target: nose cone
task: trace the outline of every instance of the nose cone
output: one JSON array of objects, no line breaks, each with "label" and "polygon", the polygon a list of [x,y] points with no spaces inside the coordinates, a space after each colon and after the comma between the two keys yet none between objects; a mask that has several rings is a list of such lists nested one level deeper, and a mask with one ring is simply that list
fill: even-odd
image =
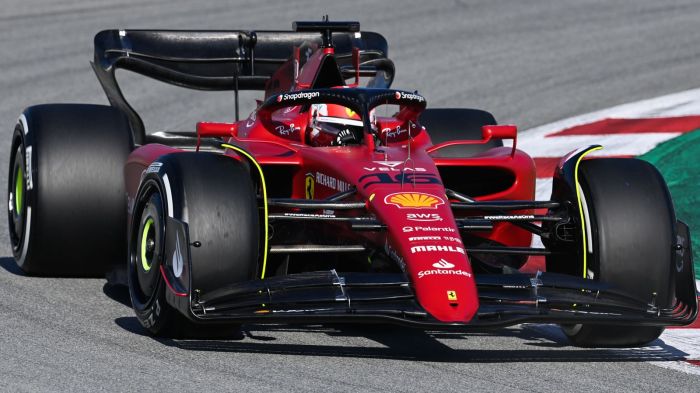
[{"label": "nose cone", "polygon": [[411,279],[416,297],[421,306],[436,319],[443,322],[469,322],[474,316],[479,306],[474,277],[460,235],[443,189],[423,189],[411,191],[377,194],[372,203],[374,209],[377,214],[388,226],[388,246],[390,253],[398,262]]},{"label": "nose cone", "polygon": [[[474,278],[466,258],[463,254],[457,257],[458,252],[448,251],[431,251],[431,256],[427,258],[407,258],[407,267],[412,266],[408,270],[413,282],[413,286],[418,302],[430,315],[443,322],[469,322],[477,311],[479,306]],[[463,249],[456,246],[447,249]],[[415,245],[410,249],[415,249]],[[425,246],[426,249],[431,246]]]}]

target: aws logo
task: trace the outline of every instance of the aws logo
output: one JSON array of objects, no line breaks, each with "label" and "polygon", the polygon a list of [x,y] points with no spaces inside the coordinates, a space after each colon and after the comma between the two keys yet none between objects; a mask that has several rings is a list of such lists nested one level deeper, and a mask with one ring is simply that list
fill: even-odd
[{"label": "aws logo", "polygon": [[384,200],[386,204],[394,205],[400,208],[423,209],[423,208],[432,209],[436,209],[439,205],[443,205],[445,203],[443,199],[435,195],[419,192],[410,192],[408,193],[395,193],[387,195]]},{"label": "aws logo", "polygon": [[433,213],[409,213],[406,215],[406,219],[412,221],[420,221],[424,222],[439,221],[443,221],[443,219],[439,214]]}]

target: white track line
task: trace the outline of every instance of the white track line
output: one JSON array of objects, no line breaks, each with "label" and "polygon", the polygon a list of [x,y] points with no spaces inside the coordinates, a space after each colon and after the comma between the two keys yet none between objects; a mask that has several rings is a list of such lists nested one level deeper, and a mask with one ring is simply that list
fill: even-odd
[{"label": "white track line", "polygon": [[621,105],[561,120],[529,129],[519,135],[519,141],[528,138],[540,138],[552,133],[576,126],[591,123],[608,118],[631,118],[664,117],[694,115],[700,115],[700,88]]},{"label": "white track line", "polygon": [[681,135],[681,133],[666,133],[615,134],[579,135],[554,136],[544,139],[540,137],[526,137],[527,133],[523,136],[522,141],[518,140],[518,148],[528,153],[534,157],[562,157],[576,148],[596,144],[602,145],[604,149],[591,154],[599,156],[641,155],[651,150],[659,144]]}]

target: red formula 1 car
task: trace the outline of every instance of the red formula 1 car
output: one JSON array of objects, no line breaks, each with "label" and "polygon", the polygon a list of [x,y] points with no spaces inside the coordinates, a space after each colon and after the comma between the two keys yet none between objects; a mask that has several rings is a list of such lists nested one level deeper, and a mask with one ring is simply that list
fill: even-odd
[{"label": "red formula 1 car", "polygon": [[[390,89],[395,67],[387,56],[387,41],[377,33],[360,31],[358,22],[295,22],[293,31],[101,31],[95,38],[95,70],[112,106],[57,104],[29,107],[21,116],[13,136],[9,178],[9,231],[17,264],[27,273],[45,275],[97,275],[125,269],[132,303],[139,320],[153,334],[176,334],[204,324],[351,322],[390,322],[433,329],[507,326],[524,322],[558,322],[574,343],[581,345],[641,345],[658,337],[664,326],[690,324],[698,310],[687,225],[677,221],[665,182],[653,165],[634,159],[581,160],[597,146],[583,148],[564,157],[555,170],[551,200],[535,202],[535,170],[532,158],[516,148],[516,127],[497,124],[488,112],[470,109],[426,109],[426,99],[416,92]],[[146,132],[138,115],[125,100],[114,78],[119,67],[172,84],[202,90],[234,90],[237,104],[238,90],[262,90],[265,96],[248,118],[232,123],[197,123],[196,132]],[[547,271],[527,275],[519,270],[530,256],[545,255]],[[545,247],[530,247],[533,235],[540,237]]]}]

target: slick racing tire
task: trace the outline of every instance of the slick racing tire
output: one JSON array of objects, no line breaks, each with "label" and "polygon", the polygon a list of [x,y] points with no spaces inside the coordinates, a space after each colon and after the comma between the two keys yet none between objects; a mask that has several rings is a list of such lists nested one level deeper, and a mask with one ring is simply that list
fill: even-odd
[{"label": "slick racing tire", "polygon": [[[587,277],[607,283],[645,302],[664,308],[669,307],[674,298],[672,291],[676,218],[671,198],[664,179],[654,166],[642,160],[624,159],[597,159],[583,161],[580,166],[580,181],[590,223],[591,243],[587,273]],[[562,326],[564,332],[575,345],[590,347],[627,347],[640,346],[655,340],[663,331],[663,327],[650,326],[577,324]]]},{"label": "slick racing tire", "polygon": [[[485,125],[493,125],[497,124],[492,114],[483,110],[458,108],[436,108],[423,111],[419,119],[420,124],[425,126],[433,144],[435,145],[443,142],[455,140],[482,140],[482,135],[481,127]],[[472,156],[486,151],[494,147],[504,146],[501,140],[493,140],[483,145],[461,145],[444,148],[434,153],[437,157],[455,158]]]},{"label": "slick racing tire", "polygon": [[114,266],[122,266],[126,258],[126,233],[127,211],[123,167],[133,147],[132,134],[128,121],[122,113],[113,107],[82,104],[46,104],[27,108],[20,117],[12,138],[8,182],[8,225],[11,247],[18,266],[27,274],[50,276],[101,276]]},{"label": "slick racing tire", "polygon": [[[148,172],[141,181],[130,222],[128,278],[130,296],[135,313],[141,324],[153,335],[175,338],[225,336],[237,331],[232,325],[220,325],[209,328],[193,322],[194,317],[186,318],[183,313],[189,313],[189,296],[198,296],[191,293],[176,295],[177,288],[192,285],[192,290],[198,294],[205,294],[228,285],[253,279],[256,275],[259,249],[259,219],[256,195],[249,173],[243,164],[229,157],[218,154],[200,152],[196,153],[176,153],[163,156],[157,160],[158,170]],[[167,249],[167,238],[177,237],[179,245]],[[186,306],[178,309],[168,298],[184,300]],[[185,226],[189,236],[174,231],[184,231]]]}]

